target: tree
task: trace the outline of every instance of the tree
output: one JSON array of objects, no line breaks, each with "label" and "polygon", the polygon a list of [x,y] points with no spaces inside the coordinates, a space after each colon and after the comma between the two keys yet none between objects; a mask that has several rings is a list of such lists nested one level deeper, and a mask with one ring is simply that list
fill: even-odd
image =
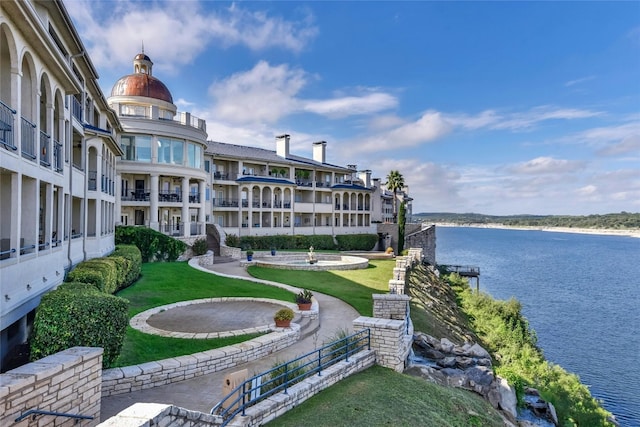
[{"label": "tree", "polygon": [[404,200],[400,205],[398,219],[398,254],[401,255],[404,249],[405,237],[406,213],[406,208]]},{"label": "tree", "polygon": [[393,214],[393,222],[397,224],[397,194],[398,190],[402,190],[405,185],[403,175],[397,170],[392,170],[387,176],[387,181],[386,188],[394,193]]}]

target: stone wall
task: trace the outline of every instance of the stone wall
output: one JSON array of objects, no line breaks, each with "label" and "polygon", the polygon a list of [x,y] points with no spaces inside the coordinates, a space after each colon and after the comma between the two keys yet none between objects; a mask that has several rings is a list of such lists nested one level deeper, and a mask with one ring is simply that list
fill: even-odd
[{"label": "stone wall", "polygon": [[38,425],[38,427],[55,426],[76,426],[76,419],[49,415],[36,415],[35,422],[30,416],[19,422],[14,421],[26,411],[33,409],[94,417],[94,420],[81,421],[83,426],[95,426],[99,422],[101,397],[102,348],[74,347],[17,368],[0,375],[0,425],[22,427]]},{"label": "stone wall", "polygon": [[220,426],[223,421],[221,417],[186,409],[171,405],[154,403],[136,403],[121,412],[115,416],[108,419],[102,423],[98,424],[99,427],[138,427],[161,426],[184,427],[207,427]]},{"label": "stone wall", "polygon": [[410,318],[409,299],[408,295],[384,294],[374,294],[373,317],[367,317],[361,316],[353,321],[354,330],[369,328],[371,339],[371,349],[376,352],[376,364],[393,369],[398,372],[402,372],[405,368],[405,363],[410,351],[413,338],[413,325]]},{"label": "stone wall", "polygon": [[104,370],[102,378],[102,392],[103,396],[117,395],[168,384],[212,373],[244,363],[266,357],[273,353],[289,346],[298,341],[300,334],[300,326],[292,323],[291,328],[281,330],[239,344],[198,353],[125,367]]},{"label": "stone wall", "polygon": [[[390,223],[381,223],[377,225],[377,234],[388,235],[391,237],[391,246],[396,254],[398,253],[398,239],[399,235],[398,228],[398,224]],[[380,248],[383,252],[386,248]]]},{"label": "stone wall", "polygon": [[406,233],[405,238],[405,247],[416,248],[421,248],[423,251],[423,256],[425,261],[432,265],[436,264],[436,225],[427,225],[423,224],[421,229],[411,234]]}]

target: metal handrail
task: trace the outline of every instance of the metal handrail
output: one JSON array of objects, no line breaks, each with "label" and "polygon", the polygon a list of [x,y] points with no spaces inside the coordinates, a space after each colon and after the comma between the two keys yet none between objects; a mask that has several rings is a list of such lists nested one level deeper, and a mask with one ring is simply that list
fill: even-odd
[{"label": "metal handrail", "polygon": [[271,396],[281,391],[287,394],[288,388],[301,381],[315,374],[322,375],[322,370],[342,360],[349,361],[349,356],[359,352],[364,349],[370,350],[370,329],[364,329],[351,335],[336,341],[248,379],[234,389],[210,410],[210,414],[221,415],[224,420],[220,427],[226,426],[240,412],[244,417],[246,409]]},{"label": "metal handrail", "polygon": [[35,420],[37,415],[44,415],[59,416],[76,419],[83,419],[92,420],[95,418],[92,416],[78,414],[64,413],[52,411],[48,411],[36,409],[31,409],[21,414],[17,419],[16,417],[15,422],[18,422],[26,418],[31,415],[33,415],[31,420]]}]

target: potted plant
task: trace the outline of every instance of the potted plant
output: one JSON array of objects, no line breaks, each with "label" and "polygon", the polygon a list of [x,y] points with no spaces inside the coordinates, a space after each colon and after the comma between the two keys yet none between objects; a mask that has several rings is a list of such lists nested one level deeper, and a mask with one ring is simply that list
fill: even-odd
[{"label": "potted plant", "polygon": [[289,327],[292,319],[294,318],[294,313],[292,309],[288,308],[282,308],[275,313],[274,319],[276,327],[283,327],[281,328]]},{"label": "potted plant", "polygon": [[295,301],[298,305],[299,310],[309,310],[311,309],[312,301],[312,296],[313,296],[312,292],[307,289],[305,289],[297,294],[295,298]]},{"label": "potted plant", "polygon": [[276,249],[275,247],[271,247],[271,255],[274,256],[276,255]]},{"label": "potted plant", "polygon": [[246,251],[247,261],[252,261],[252,257],[254,253],[255,252],[250,249],[249,249]]}]

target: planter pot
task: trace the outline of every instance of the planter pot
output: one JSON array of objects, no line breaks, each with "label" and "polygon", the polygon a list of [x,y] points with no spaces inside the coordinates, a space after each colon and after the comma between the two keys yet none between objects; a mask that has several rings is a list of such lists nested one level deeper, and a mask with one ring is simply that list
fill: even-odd
[{"label": "planter pot", "polygon": [[252,261],[252,255],[247,255],[247,261]]},{"label": "planter pot", "polygon": [[278,327],[285,328],[290,327],[291,320],[275,320],[275,324],[277,328]]},{"label": "planter pot", "polygon": [[307,311],[311,309],[312,303],[298,303],[298,309],[302,311]]},{"label": "planter pot", "polygon": [[271,255],[274,256],[276,255],[276,250],[274,249],[271,250]]}]

